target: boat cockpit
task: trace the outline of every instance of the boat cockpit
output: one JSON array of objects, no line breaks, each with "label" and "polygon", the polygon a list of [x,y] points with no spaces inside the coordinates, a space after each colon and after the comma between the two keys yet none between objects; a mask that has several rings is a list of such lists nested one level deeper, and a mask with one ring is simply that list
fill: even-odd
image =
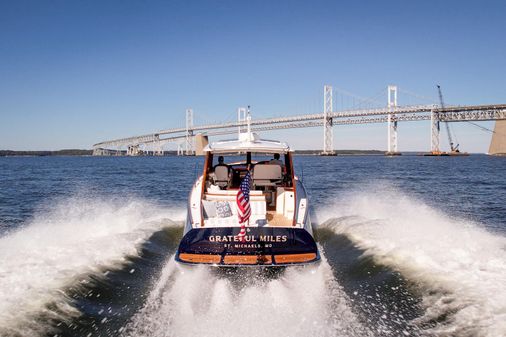
[{"label": "boat cockpit", "polygon": [[207,171],[208,171],[206,186],[212,189],[218,187],[222,190],[237,189],[248,171],[251,171],[252,189],[257,190],[268,190],[275,187],[290,187],[292,184],[292,178],[291,161],[289,153],[284,155],[284,160],[281,160],[280,154],[276,153],[272,155],[270,159],[268,158],[269,154],[253,154],[249,151],[244,161],[236,154],[231,154],[225,158],[223,154],[217,157],[209,154]]},{"label": "boat cockpit", "polygon": [[235,204],[236,196],[241,183],[249,171],[251,180],[250,189],[250,205],[252,212],[249,226],[266,226],[287,227],[294,226],[295,200],[294,178],[291,152],[252,152],[240,153],[236,152],[207,153],[203,177],[203,196],[202,200],[203,212],[203,221],[205,227],[237,226],[237,212]]}]

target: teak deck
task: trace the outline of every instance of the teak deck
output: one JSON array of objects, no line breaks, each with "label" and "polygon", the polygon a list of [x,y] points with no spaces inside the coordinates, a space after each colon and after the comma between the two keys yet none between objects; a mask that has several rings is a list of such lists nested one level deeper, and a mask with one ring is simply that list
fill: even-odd
[{"label": "teak deck", "polygon": [[267,211],[266,218],[268,223],[270,227],[289,227],[292,225],[292,221],[281,214],[278,214],[274,211]]}]

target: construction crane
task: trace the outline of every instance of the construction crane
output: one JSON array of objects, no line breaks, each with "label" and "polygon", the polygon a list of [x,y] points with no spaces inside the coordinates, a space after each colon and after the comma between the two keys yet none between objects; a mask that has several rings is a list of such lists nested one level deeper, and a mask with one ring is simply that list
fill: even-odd
[{"label": "construction crane", "polygon": [[[448,138],[451,151],[451,153],[459,153],[459,144],[454,145],[454,144],[451,133],[449,124],[445,121],[444,123],[446,128]],[[444,100],[443,102],[443,97],[440,85],[437,85],[439,97],[441,108],[443,110],[445,109]]]}]

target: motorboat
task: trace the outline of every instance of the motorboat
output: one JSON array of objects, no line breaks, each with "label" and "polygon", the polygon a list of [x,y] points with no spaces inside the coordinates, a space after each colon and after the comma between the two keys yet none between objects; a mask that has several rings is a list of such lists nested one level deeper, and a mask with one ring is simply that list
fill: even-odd
[{"label": "motorboat", "polygon": [[[293,152],[287,143],[260,139],[256,133],[251,132],[250,122],[251,118],[248,113],[246,132],[239,133],[238,139],[214,142],[204,148],[205,159],[202,175],[197,178],[189,194],[187,217],[183,236],[175,256],[176,261],[183,264],[203,264],[217,266],[281,266],[316,263],[321,259],[313,234],[309,209],[308,196],[301,180],[295,173],[292,158]],[[244,212],[248,212],[247,221],[243,221]],[[239,198],[245,194],[249,197],[245,201]],[[246,206],[246,211],[240,206]]]}]

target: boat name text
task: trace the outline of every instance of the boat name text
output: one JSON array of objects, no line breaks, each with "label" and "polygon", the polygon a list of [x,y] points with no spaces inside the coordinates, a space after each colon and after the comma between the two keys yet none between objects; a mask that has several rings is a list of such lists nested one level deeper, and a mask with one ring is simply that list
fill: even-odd
[{"label": "boat name text", "polygon": [[[287,235],[262,235],[256,236],[250,235],[246,235],[244,239],[247,242],[285,242],[288,240]],[[238,236],[230,235],[225,236],[217,235],[213,235],[208,237],[209,242],[239,242],[241,241]]]}]

